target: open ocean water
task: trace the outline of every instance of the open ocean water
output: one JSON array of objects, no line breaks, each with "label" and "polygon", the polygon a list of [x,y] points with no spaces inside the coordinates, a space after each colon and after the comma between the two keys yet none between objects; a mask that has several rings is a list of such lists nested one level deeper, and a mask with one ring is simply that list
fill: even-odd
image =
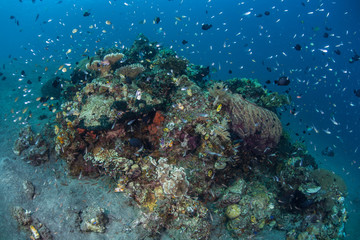
[{"label": "open ocean water", "polygon": [[[10,211],[13,206],[21,206],[32,211],[50,230],[54,239],[142,239],[142,235],[133,231],[127,231],[127,227],[142,214],[138,208],[129,205],[125,198],[108,192],[107,183],[91,179],[84,180],[86,184],[77,178],[70,180],[66,173],[63,160],[59,157],[41,166],[31,166],[14,155],[12,148],[21,128],[30,124],[35,132],[39,132],[48,124],[54,123],[60,105],[46,106],[35,99],[41,96],[41,88],[47,80],[56,76],[69,79],[76,63],[102,48],[116,48],[121,50],[130,47],[139,34],[143,33],[150,41],[171,49],[194,64],[208,66],[210,71],[209,80],[224,80],[237,77],[256,79],[268,90],[290,95],[291,101],[289,105],[280,109],[282,126],[290,135],[293,141],[303,142],[320,167],[331,170],[344,179],[348,189],[345,204],[348,218],[345,227],[346,239],[359,239],[360,209],[360,58],[360,3],[355,0],[332,1],[310,0],[256,0],[248,1],[226,0],[160,0],[156,1],[98,0],[20,0],[4,1],[0,2],[1,37],[0,42],[0,104],[1,108],[0,129],[0,172],[0,239],[29,239],[30,231],[19,228]],[[112,221],[112,227],[104,234],[85,235],[71,225],[67,213],[95,203],[110,210],[112,216],[118,214]],[[30,180],[39,191],[33,200],[27,200],[22,192],[22,180]],[[281,85],[274,82],[284,75],[291,81],[288,85]],[[326,148],[334,151],[334,157],[322,153]]]}]

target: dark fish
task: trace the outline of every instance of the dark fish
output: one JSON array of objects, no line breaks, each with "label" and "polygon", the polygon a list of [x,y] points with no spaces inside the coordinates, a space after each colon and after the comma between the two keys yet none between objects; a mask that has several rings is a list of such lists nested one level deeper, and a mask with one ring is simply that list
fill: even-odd
[{"label": "dark fish", "polygon": [[285,125],[288,126],[290,125],[290,122],[289,122]]},{"label": "dark fish", "polygon": [[358,90],[354,90],[354,92],[355,96],[360,98],[360,89],[356,89]]},{"label": "dark fish", "polygon": [[259,18],[263,16],[262,14],[257,14],[256,17],[260,17]]},{"label": "dark fish", "polygon": [[266,68],[268,72],[272,72],[272,69],[270,67],[266,67]]},{"label": "dark fish", "polygon": [[265,80],[267,81],[264,83],[269,84],[272,82],[270,80]]},{"label": "dark fish", "polygon": [[6,80],[6,76],[3,76],[1,80],[4,80],[2,81]]},{"label": "dark fish", "polygon": [[203,24],[201,28],[203,29],[201,30],[209,30],[212,26],[212,24]]},{"label": "dark fish", "polygon": [[39,15],[38,13],[35,19],[35,23],[39,18]]},{"label": "dark fish", "polygon": [[21,71],[21,76],[24,77],[26,76],[26,74],[24,70]]},{"label": "dark fish", "polygon": [[154,24],[158,24],[160,21],[160,17],[155,17],[154,21],[153,19]]},{"label": "dark fish", "polygon": [[22,0],[19,0],[20,3],[22,3]]},{"label": "dark fish", "polygon": [[19,25],[19,21],[17,19],[16,23],[18,27]]},{"label": "dark fish", "polygon": [[57,88],[59,86],[60,82],[58,77],[52,82],[52,86],[55,88]]},{"label": "dark fish", "polygon": [[303,2],[301,2],[301,5],[305,7],[305,3]]},{"label": "dark fish", "polygon": [[288,77],[284,76],[282,76],[277,80],[275,80],[275,84],[277,84],[279,86],[285,86],[289,85],[290,81]]},{"label": "dark fish", "polygon": [[28,79],[27,84],[32,84],[32,82],[33,81],[29,80]]},{"label": "dark fish", "polygon": [[232,70],[231,69],[227,72],[230,74],[232,74]]},{"label": "dark fish", "polygon": [[269,11],[265,11],[264,13],[267,17],[268,15],[269,17],[270,13]]},{"label": "dark fish", "polygon": [[300,51],[302,48],[300,44],[296,44],[294,48],[296,49],[294,50]]},{"label": "dark fish", "polygon": [[188,41],[184,40],[182,42],[183,46],[184,45],[188,43]]},{"label": "dark fish", "polygon": [[334,53],[338,55],[341,55],[341,51],[339,49],[335,49],[337,50],[334,50]]},{"label": "dark fish", "polygon": [[35,3],[36,1],[37,0],[32,0],[32,3]]},{"label": "dark fish", "polygon": [[142,141],[140,139],[136,138],[131,138],[129,141],[130,145],[134,147],[141,148],[143,145]]},{"label": "dark fish", "polygon": [[360,60],[360,56],[357,54],[355,50],[352,50],[354,54],[353,58],[352,56],[350,60],[349,58],[349,63],[353,63],[359,60]]},{"label": "dark fish", "polygon": [[38,81],[40,82],[42,78],[42,76],[38,76]]},{"label": "dark fish", "polygon": [[60,4],[64,1],[58,1],[57,4]]},{"label": "dark fish", "polygon": [[325,27],[326,32],[327,31],[331,31],[333,29],[329,27]]},{"label": "dark fish", "polygon": [[15,16],[10,16],[10,19],[15,19]]},{"label": "dark fish", "polygon": [[44,103],[50,98],[48,97],[41,97],[39,101],[39,102]]},{"label": "dark fish", "polygon": [[4,73],[0,72],[0,76],[4,75],[2,74]]},{"label": "dark fish", "polygon": [[86,10],[83,14],[84,17],[86,17],[90,16],[91,13],[87,11]]},{"label": "dark fish", "polygon": [[324,38],[328,38],[329,36],[329,35],[326,31],[323,35]]}]

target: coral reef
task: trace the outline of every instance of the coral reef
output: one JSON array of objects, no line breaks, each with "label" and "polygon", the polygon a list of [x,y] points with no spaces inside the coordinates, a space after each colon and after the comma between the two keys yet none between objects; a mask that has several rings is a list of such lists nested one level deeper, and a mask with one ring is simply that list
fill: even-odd
[{"label": "coral reef", "polygon": [[244,98],[249,101],[254,103],[259,106],[270,109],[270,110],[274,110],[279,107],[290,104],[290,96],[277,93],[278,92],[269,92],[260,84],[258,80],[254,79],[240,78],[235,78],[226,80],[226,84],[231,92],[240,94]]},{"label": "coral reef", "polygon": [[266,224],[269,224],[272,220],[271,216],[274,214],[275,204],[274,194],[268,191],[265,186],[262,185],[258,182],[252,182],[252,185],[247,185],[243,179],[239,179],[225,191],[223,196],[219,201],[219,206],[224,206],[224,203],[229,203],[229,199],[231,203],[225,209],[225,216],[228,218],[227,227],[235,236],[248,236],[264,228]]},{"label": "coral reef", "polygon": [[[223,218],[229,231],[236,237],[252,237],[261,231],[275,229],[286,231],[290,240],[315,235],[322,239],[333,238],[342,234],[347,212],[342,204],[346,194],[342,183],[336,179],[337,184],[330,184],[336,177],[327,172],[318,173],[315,159],[308,154],[304,146],[292,142],[283,130],[275,109],[290,102],[287,96],[268,92],[255,80],[242,78],[210,83],[206,81],[210,68],[192,64],[172,51],[150,41],[143,35],[139,35],[132,46],[121,53],[119,49],[99,49],[95,56],[77,66],[72,75],[72,82],[62,95],[65,99],[56,117],[54,142],[57,154],[65,160],[70,174],[95,177],[103,175],[110,176],[116,183],[114,192],[129,195],[143,212],[134,224],[147,228],[150,237],[156,238],[165,230],[173,239],[209,239],[212,232],[211,227],[212,214]],[[102,210],[97,209],[82,213],[82,231],[104,232],[105,227],[96,225],[105,222]],[[21,152],[34,142],[30,134],[23,134],[24,138],[16,142],[15,152]],[[84,68],[92,69],[89,74],[81,73]],[[299,223],[294,227],[289,224],[290,220]],[[338,216],[332,220],[331,215]]]},{"label": "coral reef", "polygon": [[35,135],[32,130],[30,126],[26,126],[20,130],[19,137],[14,143],[13,152],[17,155],[21,155],[23,160],[31,164],[36,166],[48,161],[49,159],[49,147],[47,142],[43,138],[40,134]]}]

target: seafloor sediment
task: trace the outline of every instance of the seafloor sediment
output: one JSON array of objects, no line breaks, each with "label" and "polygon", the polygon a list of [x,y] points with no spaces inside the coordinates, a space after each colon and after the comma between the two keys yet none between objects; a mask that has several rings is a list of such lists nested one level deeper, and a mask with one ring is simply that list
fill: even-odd
[{"label": "seafloor sediment", "polygon": [[[142,237],[157,238],[165,234],[172,239],[213,239],[226,235],[217,228],[224,230],[234,238],[256,237],[271,233],[282,234],[288,239],[340,239],[344,237],[344,225],[346,218],[344,199],[347,193],[346,186],[341,178],[328,170],[318,168],[315,160],[301,143],[292,141],[282,128],[277,108],[290,103],[289,96],[266,91],[256,80],[241,78],[218,81],[209,81],[209,68],[192,64],[169,49],[160,47],[141,34],[132,46],[122,52],[118,49],[101,49],[92,57],[81,60],[71,75],[71,79],[49,79],[42,89],[42,100],[57,98],[61,103],[61,110],[56,112],[56,120],[45,126],[42,133],[36,134],[28,126],[21,130],[13,150],[19,157],[36,166],[47,163],[55,154],[64,165],[57,164],[54,172],[66,171],[59,178],[65,183],[73,177],[78,182],[90,177],[92,185],[106,181],[110,188],[110,192],[94,185],[95,191],[105,199],[121,195],[129,196],[129,202],[121,201],[112,203],[112,207],[100,206],[95,202],[83,204],[69,215],[71,231],[81,234],[106,234],[115,232],[113,223],[119,221],[113,206],[120,208],[125,204],[137,205],[130,217],[139,212],[128,229],[141,228]],[[23,207],[13,207],[13,216],[26,232],[36,238],[37,234],[44,239],[57,238],[51,225],[46,225],[46,219],[37,219]],[[36,189],[31,182],[25,182],[23,186],[29,202],[36,196]],[[80,190],[72,183],[70,192],[64,192],[64,198]],[[71,209],[71,201],[67,207]]]}]

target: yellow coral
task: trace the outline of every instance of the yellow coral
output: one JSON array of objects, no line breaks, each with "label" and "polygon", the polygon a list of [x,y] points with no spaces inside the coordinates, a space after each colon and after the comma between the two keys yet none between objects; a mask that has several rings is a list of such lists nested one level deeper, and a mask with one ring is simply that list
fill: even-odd
[{"label": "yellow coral", "polygon": [[60,136],[57,136],[58,141],[60,144],[64,144],[64,138]]},{"label": "yellow coral", "polygon": [[155,207],[157,206],[156,201],[157,203],[157,200],[154,193],[150,192],[147,195],[146,201],[143,206],[149,209],[151,213],[152,212],[153,212]]}]

